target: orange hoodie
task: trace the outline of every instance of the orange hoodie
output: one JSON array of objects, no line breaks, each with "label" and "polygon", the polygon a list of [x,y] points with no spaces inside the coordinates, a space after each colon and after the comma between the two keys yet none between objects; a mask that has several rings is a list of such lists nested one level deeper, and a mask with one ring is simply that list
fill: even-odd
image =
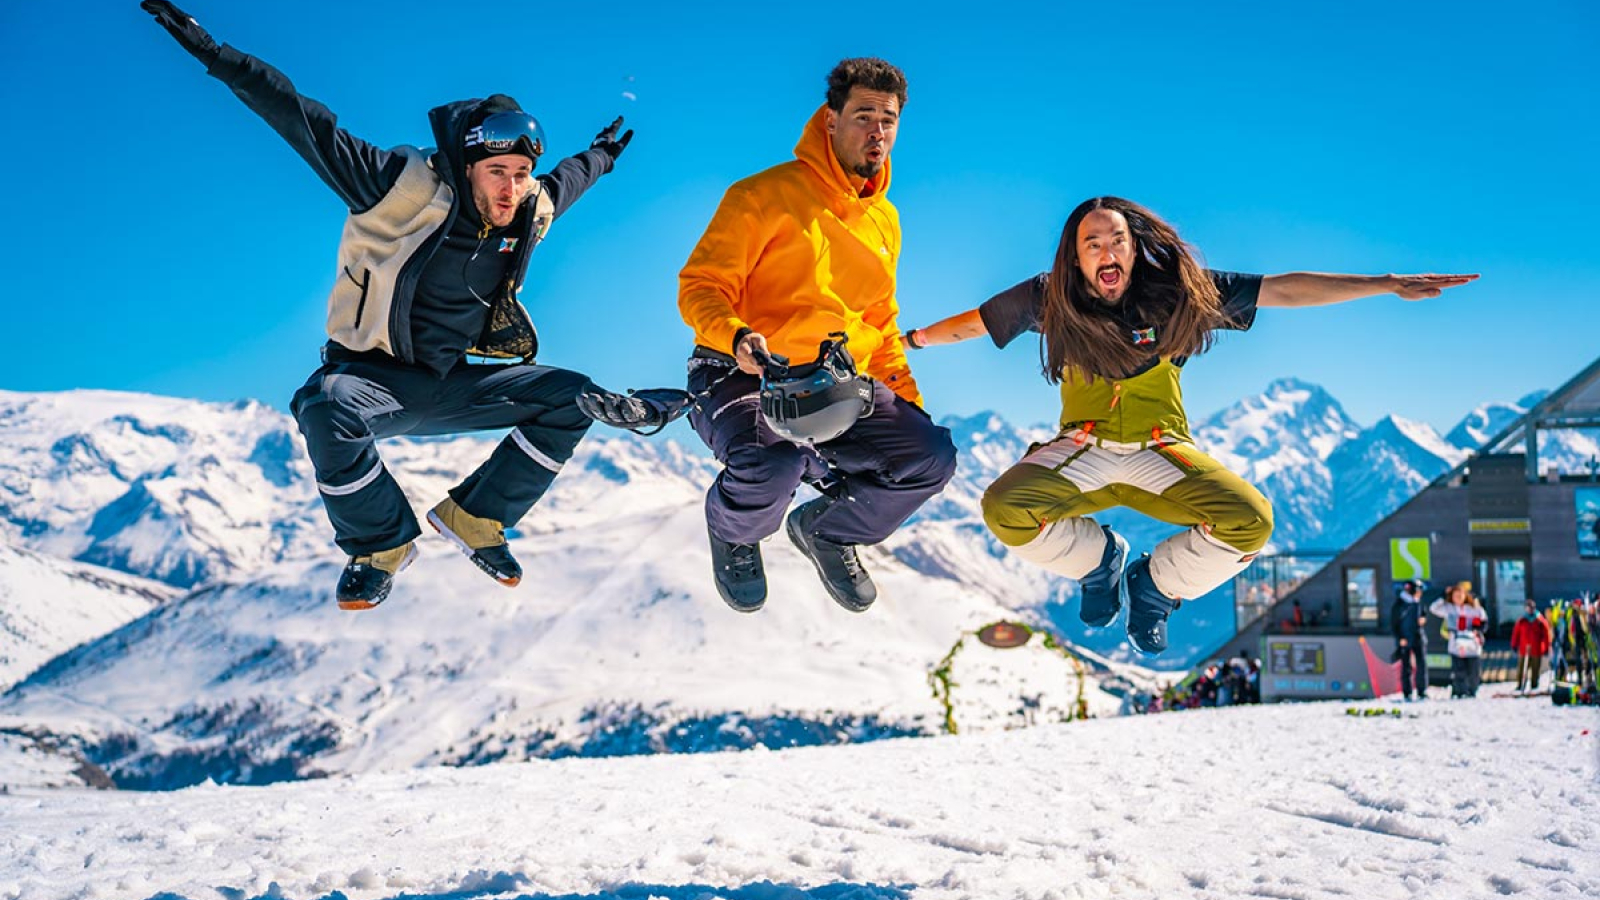
[{"label": "orange hoodie", "polygon": [[901,397],[920,406],[922,399],[910,372],[898,323],[895,274],[902,239],[896,210],[886,197],[891,167],[886,159],[871,196],[860,198],[832,150],[823,106],[810,118],[795,149],[796,158],[733,184],[680,274],[679,310],[694,331],[697,344],[722,353],[732,353],[735,334],[744,327],[766,336],[770,350],[797,363],[812,361],[830,332],[844,331],[859,371],[881,381]]}]

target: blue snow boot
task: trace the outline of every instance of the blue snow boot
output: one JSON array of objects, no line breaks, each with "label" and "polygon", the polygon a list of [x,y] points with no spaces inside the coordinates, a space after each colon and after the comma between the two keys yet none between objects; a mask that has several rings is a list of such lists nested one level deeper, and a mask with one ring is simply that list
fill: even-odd
[{"label": "blue snow boot", "polygon": [[1112,623],[1122,608],[1123,574],[1128,548],[1128,542],[1108,526],[1102,525],[1106,540],[1106,545],[1099,565],[1079,580],[1081,596],[1080,617],[1085,624],[1094,627],[1102,627]]},{"label": "blue snow boot", "polygon": [[1124,587],[1128,600],[1128,614],[1127,629],[1130,640],[1136,650],[1147,656],[1158,655],[1167,649],[1167,619],[1181,604],[1181,600],[1169,598],[1154,584],[1149,572],[1151,557],[1147,553],[1127,566],[1124,575]]}]

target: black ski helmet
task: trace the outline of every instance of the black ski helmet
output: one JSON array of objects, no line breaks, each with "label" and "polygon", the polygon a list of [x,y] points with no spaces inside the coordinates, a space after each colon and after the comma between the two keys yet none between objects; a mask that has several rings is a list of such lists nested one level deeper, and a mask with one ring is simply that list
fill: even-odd
[{"label": "black ski helmet", "polygon": [[873,410],[873,380],[856,373],[853,360],[844,347],[848,339],[844,333],[836,332],[820,345],[816,362],[792,368],[780,357],[768,360],[762,380],[760,406],[763,417],[774,432],[795,443],[810,444],[823,443],[837,438]]}]

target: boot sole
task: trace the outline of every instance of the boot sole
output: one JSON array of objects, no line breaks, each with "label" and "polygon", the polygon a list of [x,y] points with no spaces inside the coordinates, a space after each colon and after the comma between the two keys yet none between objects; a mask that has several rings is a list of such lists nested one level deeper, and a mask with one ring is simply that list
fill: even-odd
[{"label": "boot sole", "polygon": [[1126,632],[1130,645],[1136,654],[1145,658],[1152,658],[1160,656],[1167,650],[1166,645],[1159,649],[1153,650],[1147,649],[1140,645],[1138,641],[1134,636],[1132,629],[1131,616],[1131,608],[1127,617]]},{"label": "boot sole", "polygon": [[[348,599],[342,598],[337,599],[337,605],[340,610],[349,611],[360,611],[369,610],[379,605],[385,600],[392,590],[392,579],[390,585],[376,596],[368,599],[352,598]],[[394,574],[396,576],[410,566],[420,553],[413,544]]]},{"label": "boot sole", "polygon": [[520,577],[506,577],[488,567],[476,555],[477,551],[444,524],[441,518],[435,512],[431,511],[426,515],[426,520],[435,531],[445,537],[467,556],[470,561],[482,571],[487,574],[497,582],[507,587],[516,587],[520,582]]},{"label": "boot sole", "polygon": [[[1137,654],[1146,658],[1152,658],[1160,656],[1166,652],[1170,645],[1161,647],[1160,649],[1152,650],[1146,649],[1139,644],[1132,631],[1131,622],[1131,609],[1128,618],[1128,626],[1126,631],[1130,645]],[[1170,621],[1170,617],[1171,613],[1169,612],[1167,621]],[[1177,606],[1171,611],[1176,612]]]},{"label": "boot sole", "polygon": [[720,583],[716,583],[718,594],[728,607],[737,612],[747,614],[755,613],[763,609],[766,601],[764,598],[751,604],[741,603],[732,598],[723,589]]},{"label": "boot sole", "polygon": [[1160,656],[1165,652],[1165,648],[1158,650],[1147,650],[1139,645],[1130,633],[1129,638],[1129,645],[1138,656],[1149,659],[1155,658]]},{"label": "boot sole", "polygon": [[799,531],[795,516],[791,514],[785,520],[785,531],[790,540],[807,560],[811,562],[828,594],[839,606],[853,613],[859,613],[867,611],[875,601],[876,597],[864,603],[845,597],[836,592],[822,568],[808,548],[803,536]]}]

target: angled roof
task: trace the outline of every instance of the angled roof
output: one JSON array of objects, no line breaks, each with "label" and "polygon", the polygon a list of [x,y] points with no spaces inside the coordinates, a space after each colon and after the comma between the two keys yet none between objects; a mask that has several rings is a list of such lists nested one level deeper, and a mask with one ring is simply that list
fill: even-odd
[{"label": "angled roof", "polygon": [[[1530,410],[1482,445],[1473,455],[1481,455],[1512,452],[1519,445],[1526,445],[1526,433],[1531,424],[1534,430],[1563,428],[1600,427],[1600,357],[1582,371],[1534,405]],[[1437,480],[1446,480],[1464,473],[1471,459],[1470,457]],[[1536,447],[1526,447],[1530,451],[1536,451]]]}]

